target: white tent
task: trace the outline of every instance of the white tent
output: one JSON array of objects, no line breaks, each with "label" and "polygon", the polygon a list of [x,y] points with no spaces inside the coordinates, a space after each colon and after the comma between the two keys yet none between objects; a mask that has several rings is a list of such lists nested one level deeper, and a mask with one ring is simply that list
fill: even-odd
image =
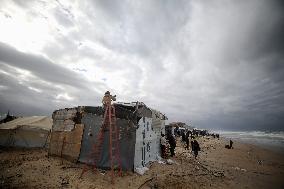
[{"label": "white tent", "polygon": [[6,123],[0,124],[0,146],[11,147],[28,147],[26,148],[35,147],[46,147],[46,146],[52,125],[52,120],[50,117],[44,116],[32,116],[30,117],[21,117]]}]

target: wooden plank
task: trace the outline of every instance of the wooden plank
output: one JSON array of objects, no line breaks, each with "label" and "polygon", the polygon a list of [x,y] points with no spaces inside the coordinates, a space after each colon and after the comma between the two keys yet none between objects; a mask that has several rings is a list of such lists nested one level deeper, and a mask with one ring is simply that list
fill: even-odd
[{"label": "wooden plank", "polygon": [[[62,155],[62,157],[74,162],[78,160],[80,153],[82,138],[83,134],[84,126],[83,124],[76,124],[74,129],[71,131],[61,131],[63,132],[57,131],[53,131],[51,134],[51,138],[49,151],[49,155],[60,156]],[[61,152],[62,149],[62,153]]]}]

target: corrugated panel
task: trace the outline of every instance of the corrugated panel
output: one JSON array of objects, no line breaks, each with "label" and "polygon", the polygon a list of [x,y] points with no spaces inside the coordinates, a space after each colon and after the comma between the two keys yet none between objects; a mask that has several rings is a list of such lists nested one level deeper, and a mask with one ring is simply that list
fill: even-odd
[{"label": "corrugated panel", "polygon": [[84,124],[76,124],[74,130],[70,131],[53,131],[51,135],[51,138],[49,151],[49,155],[61,156],[71,161],[77,162],[76,161],[78,160],[80,153],[82,137],[84,128]]}]

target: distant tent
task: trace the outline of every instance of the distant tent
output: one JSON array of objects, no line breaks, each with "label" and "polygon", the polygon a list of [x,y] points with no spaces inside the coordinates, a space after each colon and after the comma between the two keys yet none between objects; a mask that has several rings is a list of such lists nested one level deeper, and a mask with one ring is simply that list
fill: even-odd
[{"label": "distant tent", "polygon": [[0,124],[0,146],[11,147],[28,147],[26,148],[35,147],[46,147],[48,140],[48,139],[52,125],[52,120],[50,117],[44,116],[32,116],[30,117],[24,117],[18,118],[9,122]]}]

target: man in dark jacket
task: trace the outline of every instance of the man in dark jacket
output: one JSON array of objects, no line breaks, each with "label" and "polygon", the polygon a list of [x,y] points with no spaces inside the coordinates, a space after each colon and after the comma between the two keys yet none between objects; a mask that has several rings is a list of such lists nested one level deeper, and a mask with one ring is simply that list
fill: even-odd
[{"label": "man in dark jacket", "polygon": [[162,158],[166,158],[166,148],[167,142],[164,134],[161,134],[160,145],[161,143],[161,152]]},{"label": "man in dark jacket", "polygon": [[171,157],[173,157],[175,154],[176,141],[173,135],[169,135],[169,139],[168,139],[170,146]]},{"label": "man in dark jacket", "polygon": [[196,159],[198,155],[198,151],[200,151],[200,147],[198,142],[195,140],[193,142],[193,148],[195,159]]},{"label": "man in dark jacket", "polygon": [[229,149],[232,149],[233,148],[232,144],[233,146],[233,141],[231,139],[230,142]]},{"label": "man in dark jacket", "polygon": [[187,131],[185,138],[186,145],[186,149],[189,150],[189,139],[190,131]]}]

